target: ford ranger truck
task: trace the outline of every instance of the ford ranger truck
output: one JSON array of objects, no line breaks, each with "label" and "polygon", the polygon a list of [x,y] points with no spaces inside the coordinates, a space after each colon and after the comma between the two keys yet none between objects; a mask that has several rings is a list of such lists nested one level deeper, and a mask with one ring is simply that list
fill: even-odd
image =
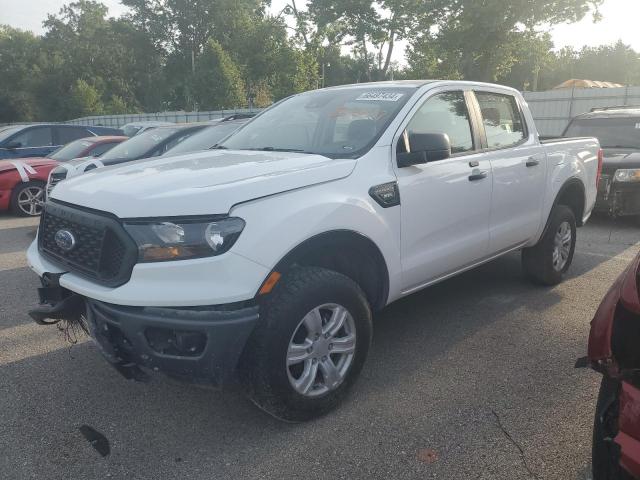
[{"label": "ford ranger truck", "polygon": [[28,250],[29,265],[41,277],[40,306],[29,313],[40,324],[64,320],[84,324],[108,361],[128,377],[139,378],[151,369],[189,381],[221,385],[238,377],[256,406],[286,421],[304,421],[328,412],[342,401],[363,367],[372,337],[372,313],[401,298],[505,254],[521,249],[524,273],[537,284],[559,284],[573,261],[577,228],[588,220],[595,202],[601,162],[599,142],[592,137],[541,142],[527,105],[518,91],[497,85],[447,81],[378,82],[329,88],[295,95],[272,106],[208,151],[99,169],[58,184],[46,204],[36,239]]}]

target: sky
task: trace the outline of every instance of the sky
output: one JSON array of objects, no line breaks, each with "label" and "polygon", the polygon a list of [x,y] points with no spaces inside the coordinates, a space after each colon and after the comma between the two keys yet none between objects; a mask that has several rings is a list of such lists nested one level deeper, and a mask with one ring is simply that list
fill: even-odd
[{"label": "sky", "polygon": [[[556,26],[552,31],[553,38],[557,49],[568,45],[579,49],[585,45],[594,46],[614,43],[620,39],[640,52],[640,34],[638,30],[638,19],[640,19],[640,0],[605,0],[601,10],[604,20],[594,25],[591,16],[576,24]],[[37,33],[42,33],[42,22],[46,17],[47,13],[57,13],[62,6],[72,0],[0,0],[0,24],[8,24],[14,27],[31,30]],[[109,9],[111,15],[117,16],[123,13],[125,9],[118,0],[101,0]],[[272,11],[279,12],[288,0],[272,0]],[[399,44],[393,59],[402,63],[404,44]]]}]

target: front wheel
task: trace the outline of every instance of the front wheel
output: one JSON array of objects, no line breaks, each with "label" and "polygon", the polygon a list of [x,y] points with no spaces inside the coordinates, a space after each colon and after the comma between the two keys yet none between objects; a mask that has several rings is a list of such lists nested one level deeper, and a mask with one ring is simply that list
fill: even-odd
[{"label": "front wheel", "polygon": [[15,214],[22,217],[39,216],[42,212],[44,201],[45,184],[42,182],[32,181],[17,185],[12,192],[10,204],[11,211]]},{"label": "front wheel", "polygon": [[316,267],[295,268],[283,278],[262,307],[260,323],[247,344],[240,366],[240,374],[250,398],[258,407],[277,418],[293,422],[306,421],[327,413],[340,403],[360,372],[368,352],[372,334],[371,313],[366,297],[357,284],[347,277],[336,272]]},{"label": "front wheel", "polygon": [[575,216],[572,210],[564,205],[556,205],[552,210],[547,227],[543,236],[535,246],[522,250],[522,262],[525,273],[533,282],[544,285],[551,286],[559,284],[572,263],[575,250],[577,229]]}]

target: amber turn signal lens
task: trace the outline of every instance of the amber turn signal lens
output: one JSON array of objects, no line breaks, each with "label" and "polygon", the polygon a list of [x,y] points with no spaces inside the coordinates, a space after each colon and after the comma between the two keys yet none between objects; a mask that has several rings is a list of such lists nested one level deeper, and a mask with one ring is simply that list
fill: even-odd
[{"label": "amber turn signal lens", "polygon": [[259,295],[262,295],[270,293],[280,279],[282,275],[278,272],[274,271],[268,277],[264,283],[259,291]]}]

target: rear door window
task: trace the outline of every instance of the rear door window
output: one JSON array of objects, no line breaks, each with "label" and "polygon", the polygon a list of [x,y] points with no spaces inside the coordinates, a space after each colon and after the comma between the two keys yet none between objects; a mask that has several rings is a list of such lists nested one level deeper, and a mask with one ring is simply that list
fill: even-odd
[{"label": "rear door window", "polygon": [[58,139],[58,144],[62,145],[66,145],[68,143],[79,139],[93,136],[93,134],[84,128],[78,127],[56,127]]},{"label": "rear door window", "polygon": [[522,142],[526,137],[523,119],[515,97],[510,95],[487,92],[474,92],[481,110],[488,147],[492,149],[510,147]]}]

